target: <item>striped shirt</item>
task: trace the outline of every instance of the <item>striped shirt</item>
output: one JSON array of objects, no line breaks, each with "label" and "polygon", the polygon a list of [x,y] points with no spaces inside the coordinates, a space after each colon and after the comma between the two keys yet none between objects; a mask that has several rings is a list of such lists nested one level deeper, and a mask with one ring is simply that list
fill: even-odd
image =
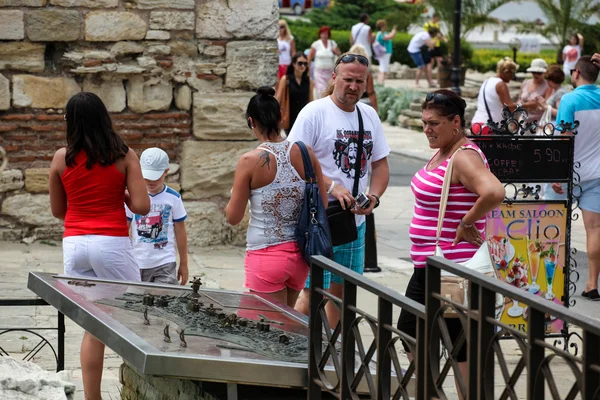
[{"label": "striped shirt", "polygon": [[[434,255],[440,203],[443,181],[450,157],[435,169],[428,170],[429,163],[422,169],[416,173],[411,182],[411,188],[415,198],[414,214],[409,229],[409,236],[412,242],[411,251],[411,257],[415,268],[424,268],[426,264],[426,257]],[[457,262],[464,262],[473,257],[479,247],[467,242],[459,242],[456,246],[452,246],[460,221],[473,206],[478,199],[478,195],[469,191],[461,184],[451,184],[449,192],[447,206],[440,238],[439,245],[445,257],[450,260]],[[463,149],[473,149],[481,155],[487,168],[489,168],[486,158],[476,145],[470,143],[462,146]],[[485,216],[474,223],[478,229],[484,237]]]}]

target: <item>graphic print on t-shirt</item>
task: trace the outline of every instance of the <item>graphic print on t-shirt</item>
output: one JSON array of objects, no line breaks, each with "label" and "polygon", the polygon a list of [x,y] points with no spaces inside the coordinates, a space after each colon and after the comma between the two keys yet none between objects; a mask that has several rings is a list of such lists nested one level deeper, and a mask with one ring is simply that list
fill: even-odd
[{"label": "graphic print on t-shirt", "polygon": [[150,212],[146,216],[135,215],[136,228],[138,237],[138,242],[147,243],[152,243],[155,249],[162,249],[168,242],[168,224],[171,213],[171,206],[166,204],[152,204]]},{"label": "graphic print on t-shirt", "polygon": [[[355,166],[357,161],[358,151],[359,132],[355,131],[340,129],[336,129],[336,138],[334,146],[333,157],[337,166],[348,178],[353,179],[355,174]],[[364,130],[363,149],[360,164],[361,170],[360,175],[361,179],[367,172],[367,160],[371,159],[373,147],[372,135],[370,130]]]}]

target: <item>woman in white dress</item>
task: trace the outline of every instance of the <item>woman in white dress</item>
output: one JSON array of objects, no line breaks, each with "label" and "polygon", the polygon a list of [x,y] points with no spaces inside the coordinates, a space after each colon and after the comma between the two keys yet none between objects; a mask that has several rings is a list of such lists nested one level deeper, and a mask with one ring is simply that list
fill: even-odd
[{"label": "woman in white dress", "polygon": [[309,55],[308,56],[308,64],[311,65],[311,62],[314,61],[314,84],[316,92],[316,99],[321,98],[323,93],[327,87],[328,83],[331,79],[337,57],[341,54],[336,42],[330,39],[331,35],[330,27],[324,26],[319,29],[319,40],[312,43]]},{"label": "woman in white dress", "polygon": [[584,41],[584,37],[579,33],[571,35],[569,42],[563,49],[562,54],[563,66],[563,70],[564,74],[568,77],[571,75],[570,70],[574,68],[577,62],[581,56],[583,49]]}]

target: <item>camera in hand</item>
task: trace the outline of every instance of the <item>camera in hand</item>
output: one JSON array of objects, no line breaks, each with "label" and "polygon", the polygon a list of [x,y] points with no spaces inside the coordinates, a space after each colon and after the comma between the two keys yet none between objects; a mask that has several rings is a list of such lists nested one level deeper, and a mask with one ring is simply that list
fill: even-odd
[{"label": "camera in hand", "polygon": [[355,199],[356,201],[357,206],[360,208],[365,208],[369,207],[370,203],[370,199],[367,197],[365,193],[359,193]]}]

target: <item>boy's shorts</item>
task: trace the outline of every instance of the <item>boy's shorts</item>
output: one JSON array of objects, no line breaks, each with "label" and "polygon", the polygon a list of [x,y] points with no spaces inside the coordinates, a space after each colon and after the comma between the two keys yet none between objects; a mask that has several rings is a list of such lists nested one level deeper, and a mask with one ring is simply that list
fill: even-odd
[{"label": "boy's shorts", "polygon": [[177,267],[176,262],[172,262],[151,268],[140,269],[141,280],[144,282],[152,282],[179,285],[179,282],[177,278]]}]

